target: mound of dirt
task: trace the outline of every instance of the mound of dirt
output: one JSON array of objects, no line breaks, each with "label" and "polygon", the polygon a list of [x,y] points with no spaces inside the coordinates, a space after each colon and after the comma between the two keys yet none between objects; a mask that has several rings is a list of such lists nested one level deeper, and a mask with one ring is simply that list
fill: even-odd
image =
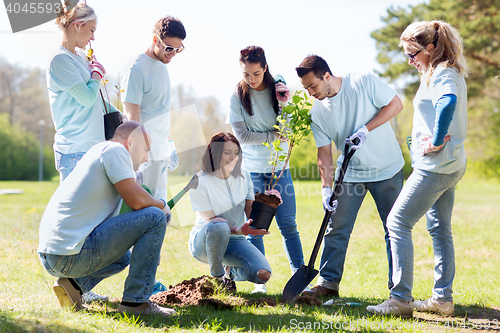
[{"label": "mound of dirt", "polygon": [[214,286],[210,277],[204,275],[200,277],[182,281],[182,282],[174,286],[169,286],[169,290],[150,296],[151,301],[161,305],[197,305],[201,299],[205,298],[214,294],[215,292]]},{"label": "mound of dirt", "polygon": [[318,306],[322,306],[323,303],[317,298],[313,296],[298,296],[295,302],[297,304],[314,305]]},{"label": "mound of dirt", "polygon": [[[253,299],[249,300],[236,296],[231,296],[229,299],[231,304],[209,297],[215,294],[216,288],[211,277],[205,275],[200,277],[182,281],[182,282],[176,285],[172,286],[166,291],[155,294],[150,297],[151,301],[161,305],[175,305],[182,306],[193,305],[208,306],[218,310],[231,310],[236,306],[242,305],[251,306],[276,306],[279,302],[275,299],[271,297],[262,297],[258,299]],[[321,306],[322,302],[318,298],[311,296],[301,296],[296,299],[296,304],[301,304]]]}]

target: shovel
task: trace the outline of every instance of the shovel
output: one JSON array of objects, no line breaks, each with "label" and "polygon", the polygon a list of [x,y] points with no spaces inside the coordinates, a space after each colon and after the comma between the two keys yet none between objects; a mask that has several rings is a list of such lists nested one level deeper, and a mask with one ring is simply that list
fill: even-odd
[{"label": "shovel", "polygon": [[[282,298],[282,302],[293,303],[296,299],[316,276],[319,271],[314,268],[314,264],[329,221],[332,214],[332,211],[326,210],[312,253],[307,266],[303,265],[299,268],[286,284],[283,291]],[[348,150],[350,145],[346,144],[344,150],[344,159],[340,170],[338,179],[336,180],[333,193],[330,199],[330,205],[337,199],[345,173],[349,162],[355,151],[355,149]],[[357,144],[356,140],[360,140],[356,138],[353,144]]]},{"label": "shovel", "polygon": [[[187,185],[176,195],[170,200],[169,200],[167,204],[171,210],[177,202],[191,189],[196,189],[198,185],[198,176],[195,174],[191,179]],[[132,209],[124,202],[123,201],[121,209],[119,214],[121,214],[132,211]],[[141,185],[150,195],[151,191],[145,184]]]},{"label": "shovel", "polygon": [[193,189],[197,189],[199,180],[197,174],[194,174],[194,175],[186,186],[176,195],[170,200],[169,200],[167,204],[171,210],[175,204],[190,190]]}]

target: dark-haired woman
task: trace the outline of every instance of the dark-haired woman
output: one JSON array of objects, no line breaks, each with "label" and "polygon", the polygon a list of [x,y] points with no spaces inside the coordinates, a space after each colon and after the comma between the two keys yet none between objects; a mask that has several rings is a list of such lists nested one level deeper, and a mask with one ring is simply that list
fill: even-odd
[{"label": "dark-haired woman", "polygon": [[196,190],[190,190],[190,196],[193,209],[196,213],[196,221],[189,238],[189,250],[195,259],[209,264],[211,276],[217,279],[230,291],[236,292],[235,281],[248,281],[260,284],[265,284],[271,276],[271,268],[263,254],[244,237],[250,235],[263,235],[269,233],[264,229],[258,229],[250,228],[252,220],[247,221],[254,198],[253,186],[250,175],[241,165],[241,150],[239,142],[232,134],[220,132],[213,136],[202,158],[202,171],[198,172],[199,184]]},{"label": "dark-haired woman", "polygon": [[[279,137],[274,127],[277,123],[276,118],[279,112],[279,104],[276,94],[275,81],[270,72],[263,49],[256,46],[250,46],[240,51],[240,62],[243,78],[237,85],[236,90],[231,99],[229,118],[228,119],[235,134],[242,146],[243,156],[243,166],[250,172],[255,191],[264,194],[271,179],[271,167],[268,163],[271,152],[263,144],[264,142],[271,143]],[[303,263],[303,255],[301,242],[296,223],[296,207],[294,187],[288,166],[280,177],[275,189],[279,191],[283,201],[278,208],[276,216],[277,224],[283,237],[284,249],[293,274]],[[250,236],[249,240],[265,255],[263,236]],[[256,285],[253,292],[267,293],[266,285]],[[288,143],[283,141],[281,146],[284,151],[288,150]],[[283,170],[282,161],[275,170]]]}]

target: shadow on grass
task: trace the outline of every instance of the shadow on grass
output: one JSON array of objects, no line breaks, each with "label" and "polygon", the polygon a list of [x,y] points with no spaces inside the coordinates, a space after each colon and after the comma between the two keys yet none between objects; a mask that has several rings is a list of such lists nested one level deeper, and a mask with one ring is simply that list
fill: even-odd
[{"label": "shadow on grass", "polygon": [[[478,305],[455,305],[454,315],[450,316],[445,316],[441,315],[415,311],[413,313],[413,321],[417,323],[414,327],[424,330],[438,331],[443,330],[458,329],[462,331],[470,331],[483,330],[500,332],[500,308],[491,308]],[[385,300],[380,300],[379,302],[369,303],[366,305],[373,304],[379,304]],[[367,314],[371,317],[376,315]],[[406,319],[408,322],[410,319]]]},{"label": "shadow on grass", "polygon": [[87,330],[83,330],[75,329],[73,326],[71,327],[59,324],[50,323],[48,325],[36,320],[21,318],[18,316],[13,316],[12,314],[2,311],[0,314],[0,332],[18,333],[37,332],[52,332],[56,333],[73,332],[85,333],[86,332],[91,332]]},{"label": "shadow on grass", "polygon": [[[177,314],[167,317],[151,315],[140,316],[132,319],[135,325],[153,328],[173,328],[197,331],[227,331],[232,330],[240,332],[271,331],[293,331],[310,330],[322,332],[326,332],[343,330],[347,332],[354,331],[382,332],[379,324],[372,325],[367,319],[365,309],[366,305],[354,307],[344,306],[317,306],[302,304],[279,304],[275,306],[264,305],[260,306],[235,305],[232,310],[217,310],[211,307],[198,305],[178,306],[168,306],[176,309]],[[130,321],[130,318],[124,318],[116,312],[119,303],[107,303],[105,312],[97,307],[89,310],[120,321]],[[260,298],[256,295],[239,293],[238,296],[250,301]],[[358,302],[356,299],[344,298],[344,302]],[[279,299],[282,295],[266,295],[272,298]]]}]

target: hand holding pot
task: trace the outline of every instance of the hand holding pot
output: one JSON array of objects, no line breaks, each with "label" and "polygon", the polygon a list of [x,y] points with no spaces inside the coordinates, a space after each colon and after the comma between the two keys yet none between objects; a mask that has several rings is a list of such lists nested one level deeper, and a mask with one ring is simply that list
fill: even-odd
[{"label": "hand holding pot", "polygon": [[264,229],[255,229],[250,227],[253,221],[254,220],[250,219],[242,226],[236,228],[236,234],[241,235],[246,235],[244,236],[250,235],[254,236],[261,235],[266,235],[270,233],[270,232]]}]

